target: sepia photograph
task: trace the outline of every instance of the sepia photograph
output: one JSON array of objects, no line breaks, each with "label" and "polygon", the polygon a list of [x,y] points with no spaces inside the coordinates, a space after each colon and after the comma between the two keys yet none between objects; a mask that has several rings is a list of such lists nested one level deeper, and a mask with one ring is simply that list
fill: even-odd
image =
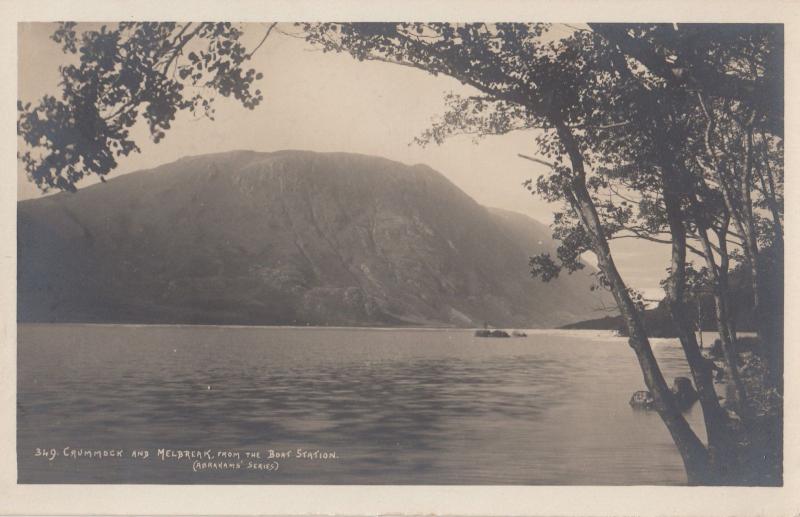
[{"label": "sepia photograph", "polygon": [[26,21],[16,22],[16,485],[231,485],[784,487],[784,24],[776,23],[559,22],[513,21],[269,21],[198,20]]}]

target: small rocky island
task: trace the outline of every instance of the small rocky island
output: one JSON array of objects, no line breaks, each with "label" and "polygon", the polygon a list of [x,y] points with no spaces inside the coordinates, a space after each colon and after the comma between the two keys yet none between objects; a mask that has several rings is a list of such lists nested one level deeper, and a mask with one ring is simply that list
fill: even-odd
[{"label": "small rocky island", "polygon": [[503,330],[495,329],[496,330],[484,329],[480,329],[475,331],[475,337],[490,338],[490,337],[499,338],[507,338],[511,337],[509,333]]},{"label": "small rocky island", "polygon": [[497,329],[493,329],[483,328],[475,331],[475,337],[482,337],[486,338],[493,337],[498,338],[521,337],[527,337],[527,334],[523,331],[515,330],[510,333],[504,330]]}]

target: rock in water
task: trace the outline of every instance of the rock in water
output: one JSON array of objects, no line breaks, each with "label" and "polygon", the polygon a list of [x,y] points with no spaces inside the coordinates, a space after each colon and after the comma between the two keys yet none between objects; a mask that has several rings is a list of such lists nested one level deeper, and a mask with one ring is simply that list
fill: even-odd
[{"label": "rock in water", "polygon": [[649,410],[654,408],[654,400],[650,392],[645,390],[636,391],[632,396],[629,402],[630,405],[635,409]]},{"label": "rock in water", "polygon": [[507,338],[511,336],[505,331],[501,330],[492,330],[484,329],[482,330],[478,330],[474,333],[476,337],[482,337],[486,338],[488,337],[503,338]]},{"label": "rock in water", "polygon": [[698,399],[698,395],[692,384],[691,380],[686,377],[675,377],[672,389],[679,407],[683,410],[688,409]]}]

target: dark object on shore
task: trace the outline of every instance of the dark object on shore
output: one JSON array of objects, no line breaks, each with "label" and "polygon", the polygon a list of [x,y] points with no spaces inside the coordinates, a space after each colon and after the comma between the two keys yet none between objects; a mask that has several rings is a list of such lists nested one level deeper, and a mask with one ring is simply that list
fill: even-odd
[{"label": "dark object on shore", "polygon": [[654,400],[652,396],[649,391],[643,390],[641,391],[636,391],[632,396],[629,403],[634,409],[643,410],[649,410],[654,408]]},{"label": "dark object on shore", "polygon": [[675,395],[676,401],[681,410],[685,410],[691,407],[698,399],[698,395],[689,378],[685,377],[676,377],[673,384],[672,391]]},{"label": "dark object on shore", "polygon": [[527,334],[523,331],[516,330],[512,332],[512,337],[527,337]]},{"label": "dark object on shore", "polygon": [[489,338],[487,337],[502,338],[507,338],[512,337],[505,331],[501,330],[497,330],[479,329],[481,330],[476,330],[475,335],[477,337],[484,337]]}]

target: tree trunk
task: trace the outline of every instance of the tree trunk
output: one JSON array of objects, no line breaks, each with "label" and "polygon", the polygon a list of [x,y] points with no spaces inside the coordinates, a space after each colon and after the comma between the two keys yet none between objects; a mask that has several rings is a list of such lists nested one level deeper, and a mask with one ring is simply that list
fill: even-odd
[{"label": "tree trunk", "polygon": [[779,367],[777,361],[776,344],[772,330],[773,322],[767,306],[761,269],[762,268],[757,229],[754,214],[752,196],[754,165],[754,159],[752,117],[744,129],[743,139],[745,150],[745,168],[744,181],[741,190],[743,194],[742,210],[745,244],[746,251],[750,258],[751,277],[753,290],[754,310],[756,318],[758,335],[767,359],[769,368],[767,381],[771,387],[777,386],[777,378]]},{"label": "tree trunk", "polygon": [[[728,277],[729,257],[727,247],[727,235],[730,215],[726,215],[716,234],[719,242],[718,248],[720,257],[720,265],[718,266],[714,257],[714,252],[708,236],[709,223],[704,215],[698,196],[697,187],[693,179],[687,174],[683,174],[690,191],[688,196],[705,259],[712,280],[716,322],[725,361],[727,373],[733,384],[735,394],[737,413],[744,418],[749,415],[747,393],[739,372],[738,355],[736,348],[736,335],[728,305],[729,290],[728,285]],[[702,177],[700,181],[704,184]]]},{"label": "tree trunk", "polygon": [[[781,211],[777,196],[775,179],[769,161],[769,156],[767,151],[768,143],[762,132],[762,140],[765,146],[764,155],[764,170],[758,169],[758,172],[765,198],[771,211],[774,234],[772,252],[779,263],[774,265],[775,269],[783,272],[784,240],[784,233],[781,218]],[[773,381],[780,393],[783,393],[783,294],[781,289],[781,293],[774,293],[766,292],[770,304],[769,319],[769,328],[765,329],[768,334],[765,338],[772,348],[772,355],[774,359],[774,377]]]},{"label": "tree trunk", "polygon": [[702,355],[699,348],[685,298],[686,232],[680,200],[681,189],[676,173],[666,161],[662,160],[661,168],[663,185],[663,193],[667,217],[672,237],[671,268],[670,278],[667,284],[667,304],[678,333],[680,341],[697,389],[706,427],[710,460],[715,468],[719,469],[721,474],[730,471],[735,459],[735,444],[727,415],[720,405],[713,383],[713,374],[709,364]]},{"label": "tree trunk", "polygon": [[749,194],[753,163],[751,132],[745,140],[746,147],[745,166],[745,185],[741,185],[741,178],[737,190],[735,171],[728,171],[720,160],[711,140],[715,125],[715,121],[710,110],[703,98],[702,94],[698,93],[701,106],[707,119],[707,125],[704,138],[706,150],[713,165],[711,172],[715,175],[720,188],[725,205],[743,241],[742,248],[747,266],[750,271],[753,294],[753,309],[756,320],[757,333],[768,364],[767,382],[773,386],[778,386],[781,376],[779,372],[783,362],[777,359],[778,344],[770,331],[768,316],[764,311],[759,268],[759,251],[753,218],[752,205]]},{"label": "tree trunk", "polygon": [[[712,248],[705,228],[698,227],[698,233],[704,250],[706,263],[712,277],[716,321],[728,374],[733,384],[736,400],[737,413],[745,419],[749,415],[747,394],[745,386],[740,376],[735,333],[732,328],[730,314],[727,300],[728,296],[727,273],[722,274],[715,261]],[[720,246],[720,253],[727,252],[726,246]]]},{"label": "tree trunk", "polygon": [[[681,413],[659,367],[646,334],[642,320],[606,246],[600,245],[593,246],[599,266],[609,282],[616,302],[627,327],[629,335],[628,343],[635,352],[647,387],[653,397],[656,409],[667,427],[683,459],[689,484],[707,484],[717,477],[711,475],[708,452]],[[584,201],[589,196],[587,191],[584,196],[577,187],[575,195],[582,219],[593,234],[597,234],[600,230],[599,220],[592,216],[590,205]],[[712,430],[717,426],[711,425]]]},{"label": "tree trunk", "polygon": [[781,211],[777,196],[775,179],[769,162],[768,143],[764,134],[762,132],[762,143],[764,147],[763,153],[764,165],[764,171],[759,167],[757,170],[762,188],[763,194],[771,213],[773,221],[774,239],[774,244],[780,246],[781,251],[783,248],[784,235],[781,219]]},{"label": "tree trunk", "polygon": [[583,161],[579,148],[567,126],[556,117],[552,117],[560,139],[566,149],[572,165],[567,197],[591,238],[593,251],[597,257],[599,266],[611,286],[611,290],[629,333],[628,343],[636,354],[645,383],[653,398],[656,409],[671,435],[681,455],[690,485],[717,483],[720,479],[710,463],[709,452],[691,428],[678,407],[674,397],[665,380],[654,355],[640,315],[621,276],[616,267],[594,203],[587,189]]},{"label": "tree trunk", "polygon": [[745,236],[745,243],[744,247],[747,265],[750,271],[751,283],[753,294],[753,310],[756,321],[757,334],[768,365],[768,374],[766,380],[769,387],[778,388],[781,375],[781,362],[778,356],[778,349],[782,339],[777,337],[776,323],[765,304],[765,294],[763,288],[759,250],[755,235],[748,230]]}]

